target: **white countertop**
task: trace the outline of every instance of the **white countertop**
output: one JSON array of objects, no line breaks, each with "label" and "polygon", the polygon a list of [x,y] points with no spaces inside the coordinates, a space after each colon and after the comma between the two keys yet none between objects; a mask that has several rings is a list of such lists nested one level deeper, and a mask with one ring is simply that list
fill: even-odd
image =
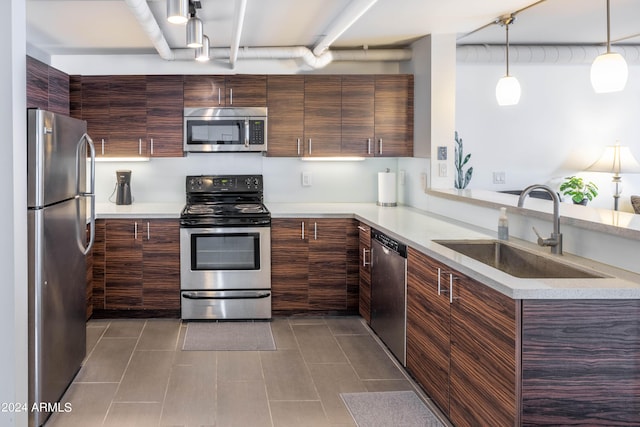
[{"label": "white countertop", "polygon": [[[611,277],[592,279],[529,279],[517,278],[437,244],[433,240],[478,239],[496,239],[495,232],[452,220],[409,207],[380,207],[372,203],[267,203],[273,218],[301,217],[336,218],[354,218],[406,243],[410,246],[495,289],[515,299],[640,299],[640,275],[565,253],[560,257],[563,262],[599,272]],[[96,203],[96,215],[97,219],[122,218],[179,218],[184,203],[135,203],[127,206],[108,203]],[[510,239],[510,243],[547,255],[550,249],[517,239]]]}]

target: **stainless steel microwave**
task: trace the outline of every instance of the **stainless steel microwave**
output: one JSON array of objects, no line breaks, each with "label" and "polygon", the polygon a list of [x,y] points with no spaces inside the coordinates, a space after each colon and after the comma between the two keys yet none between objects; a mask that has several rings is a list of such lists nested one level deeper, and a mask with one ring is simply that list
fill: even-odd
[{"label": "stainless steel microwave", "polygon": [[216,108],[184,108],[184,152],[263,152],[267,150],[267,107],[218,107]]}]

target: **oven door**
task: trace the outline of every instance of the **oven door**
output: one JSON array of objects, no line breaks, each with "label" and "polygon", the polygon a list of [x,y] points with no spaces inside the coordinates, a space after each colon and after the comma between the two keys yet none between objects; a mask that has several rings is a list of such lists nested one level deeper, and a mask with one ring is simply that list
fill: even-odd
[{"label": "oven door", "polygon": [[181,281],[181,290],[185,291],[222,290],[251,290],[270,289],[271,283],[270,227],[238,227],[196,228],[183,227],[180,231]]}]

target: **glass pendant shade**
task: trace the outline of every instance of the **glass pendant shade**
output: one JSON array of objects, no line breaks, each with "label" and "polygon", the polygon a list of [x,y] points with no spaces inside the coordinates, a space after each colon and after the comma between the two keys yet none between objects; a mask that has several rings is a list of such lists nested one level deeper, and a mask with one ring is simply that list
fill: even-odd
[{"label": "glass pendant shade", "polygon": [[189,11],[189,0],[167,0],[167,18],[168,22],[175,24],[183,24],[188,21]]},{"label": "glass pendant shade", "polygon": [[498,82],[496,86],[496,100],[500,106],[507,106],[514,105],[518,104],[521,94],[521,88],[517,78],[508,75],[501,78]]},{"label": "glass pendant shade", "polygon": [[626,61],[620,54],[613,52],[608,52],[596,57],[591,67],[590,77],[593,88],[596,93],[609,93],[623,90],[626,84],[628,77],[628,67]]},{"label": "glass pendant shade", "polygon": [[195,53],[195,58],[196,60],[201,62],[205,62],[210,60],[210,41],[207,35],[203,36],[203,43],[202,47],[196,48]]},{"label": "glass pendant shade", "polygon": [[187,22],[186,29],[186,33],[187,47],[192,48],[197,48],[202,47],[203,43],[203,22],[194,15]]}]

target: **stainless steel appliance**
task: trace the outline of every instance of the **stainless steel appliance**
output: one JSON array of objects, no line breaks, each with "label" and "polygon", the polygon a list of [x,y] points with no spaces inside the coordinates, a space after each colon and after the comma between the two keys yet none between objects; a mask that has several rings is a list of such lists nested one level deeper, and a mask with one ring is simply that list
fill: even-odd
[{"label": "stainless steel appliance", "polygon": [[117,182],[116,183],[116,205],[129,205],[132,203],[131,188],[131,170],[117,170],[116,173]]},{"label": "stainless steel appliance", "polygon": [[371,327],[401,363],[406,367],[406,288],[407,266],[407,246],[377,230],[371,229]]},{"label": "stainless steel appliance", "polygon": [[181,214],[180,246],[181,268],[181,319],[271,319],[271,252],[270,234],[271,218],[270,213],[263,203],[263,180],[261,175],[186,176],[186,195],[187,203]]},{"label": "stainless steel appliance", "polygon": [[[29,412],[29,426],[41,426],[51,414],[47,411],[59,400],[77,372],[85,355],[86,271],[85,256],[93,245],[94,231],[94,164],[95,154],[92,142],[86,133],[86,122],[38,109],[29,109],[27,143],[28,232],[29,268],[28,276],[29,344],[29,408],[42,404],[45,409]],[[90,202],[90,238],[87,244],[87,217],[86,210],[87,198]],[[88,151],[90,155],[90,186],[86,186]]]},{"label": "stainless steel appliance", "polygon": [[221,107],[217,108],[184,108],[184,152],[260,152],[267,151],[267,107],[246,108],[240,107]]}]

